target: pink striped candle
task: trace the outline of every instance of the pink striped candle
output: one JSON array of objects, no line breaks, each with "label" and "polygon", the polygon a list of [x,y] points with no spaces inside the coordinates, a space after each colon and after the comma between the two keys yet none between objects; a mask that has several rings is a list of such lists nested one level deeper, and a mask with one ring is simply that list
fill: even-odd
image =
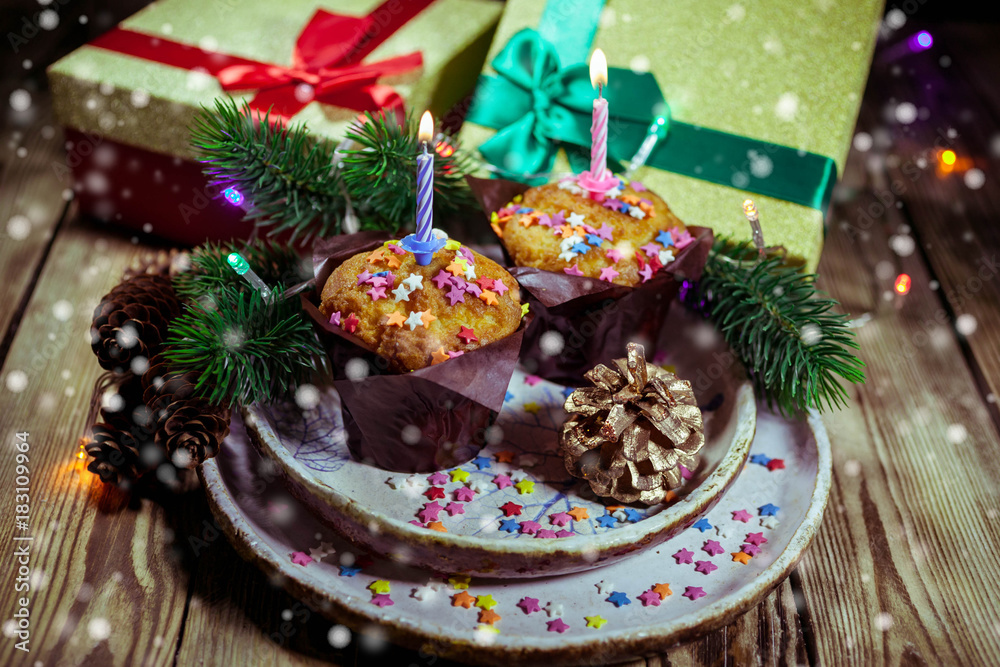
[{"label": "pink striped candle", "polygon": [[591,132],[592,138],[590,175],[597,180],[603,180],[607,174],[607,145],[609,110],[607,101],[602,96],[603,85],[607,84],[607,64],[605,56],[602,50],[597,48],[590,61],[590,73],[592,84],[598,88],[598,98],[594,100]]}]

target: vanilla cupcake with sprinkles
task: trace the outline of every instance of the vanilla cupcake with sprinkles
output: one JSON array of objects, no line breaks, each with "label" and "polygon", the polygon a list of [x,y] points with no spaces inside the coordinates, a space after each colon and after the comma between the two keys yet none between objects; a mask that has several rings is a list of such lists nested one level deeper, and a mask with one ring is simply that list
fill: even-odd
[{"label": "vanilla cupcake with sprinkles", "polygon": [[612,187],[601,193],[592,193],[580,186],[578,177],[568,176],[559,182],[529,189],[502,208],[491,213],[491,225],[499,237],[515,265],[586,277],[625,286],[633,286],[647,282],[661,269],[675,262],[681,250],[694,242],[694,238],[661,197],[645,188],[640,182],[611,178]]}]

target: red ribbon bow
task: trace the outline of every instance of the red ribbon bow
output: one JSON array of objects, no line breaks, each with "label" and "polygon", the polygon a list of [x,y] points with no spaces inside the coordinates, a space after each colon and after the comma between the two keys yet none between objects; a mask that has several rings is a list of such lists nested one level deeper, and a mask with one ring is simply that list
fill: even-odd
[{"label": "red ribbon bow", "polygon": [[312,100],[360,111],[373,111],[384,108],[401,112],[404,101],[390,86],[377,83],[379,78],[412,70],[422,65],[422,55],[418,52],[365,64],[359,62],[392,34],[430,4],[434,0],[388,0],[365,17],[353,17],[335,14],[320,9],[315,12],[297,39],[290,66],[264,63],[235,56],[211,52],[160,37],[116,27],[90,44],[97,47],[187,70],[202,69],[215,76],[224,90],[258,90],[249,106],[258,111],[271,110],[273,119],[290,119]]}]

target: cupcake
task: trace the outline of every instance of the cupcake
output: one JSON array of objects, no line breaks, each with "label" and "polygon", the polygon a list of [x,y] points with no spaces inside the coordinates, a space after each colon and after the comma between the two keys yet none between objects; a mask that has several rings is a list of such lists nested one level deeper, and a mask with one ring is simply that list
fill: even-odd
[{"label": "cupcake", "polygon": [[628,342],[641,342],[652,350],[682,280],[699,278],[713,240],[710,229],[685,226],[662,199],[638,182],[614,178],[610,189],[594,195],[581,187],[576,177],[567,177],[554,184],[529,188],[508,182],[480,181],[470,183],[491,218],[491,223],[514,267],[510,271],[526,291],[534,319],[526,334],[522,360],[530,371],[555,381],[577,386],[584,381],[583,374],[596,363],[623,355]]},{"label": "cupcake", "polygon": [[322,241],[313,251],[320,302],[305,307],[330,335],[328,348],[334,367],[335,386],[341,398],[349,448],[355,458],[397,472],[425,472],[456,466],[473,458],[486,443],[486,433],[501,408],[523,339],[522,308],[517,281],[500,265],[452,239],[433,255],[429,264],[422,265],[396,241],[369,232]]},{"label": "cupcake", "polygon": [[633,286],[649,281],[658,270],[674,263],[679,252],[695,241],[692,235],[662,199],[637,182],[622,182],[597,200],[587,197],[573,179],[565,179],[561,182],[528,189],[520,198],[491,215],[493,225],[515,265],[586,277],[618,285]]}]

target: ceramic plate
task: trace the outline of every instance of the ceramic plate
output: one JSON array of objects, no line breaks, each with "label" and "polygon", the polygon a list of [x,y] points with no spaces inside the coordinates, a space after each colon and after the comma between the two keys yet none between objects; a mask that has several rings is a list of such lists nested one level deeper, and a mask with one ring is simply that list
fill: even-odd
[{"label": "ceramic plate", "polygon": [[319,403],[306,412],[296,404],[252,406],[243,412],[252,441],[280,467],[296,497],[347,538],[373,552],[389,554],[404,563],[435,570],[485,576],[546,576],[590,569],[660,545],[696,521],[723,496],[745,463],[757,420],[752,388],[711,326],[698,322],[676,329],[685,333],[672,341],[669,354],[658,360],[691,381],[704,416],[706,437],[702,463],[672,501],[652,507],[620,507],[611,499],[596,498],[586,482],[571,477],[557,452],[558,431],[567,416],[562,407],[568,389],[516,371],[496,425],[487,433],[488,444],[476,459],[457,468],[430,474],[408,475],[388,472],[353,460],[348,452],[337,393],[331,388],[322,389]]},{"label": "ceramic plate", "polygon": [[830,451],[826,434],[818,415],[799,423],[785,422],[762,410],[750,461],[720,504],[669,543],[599,569],[562,576],[530,579],[488,579],[441,576],[382,557],[370,558],[339,537],[289,492],[275,463],[247,444],[238,420],[220,455],[202,465],[202,477],[215,515],[236,548],[309,605],[356,629],[432,654],[479,664],[601,664],[658,650],[723,625],[761,599],[792,570],[820,524],[830,485]]}]

